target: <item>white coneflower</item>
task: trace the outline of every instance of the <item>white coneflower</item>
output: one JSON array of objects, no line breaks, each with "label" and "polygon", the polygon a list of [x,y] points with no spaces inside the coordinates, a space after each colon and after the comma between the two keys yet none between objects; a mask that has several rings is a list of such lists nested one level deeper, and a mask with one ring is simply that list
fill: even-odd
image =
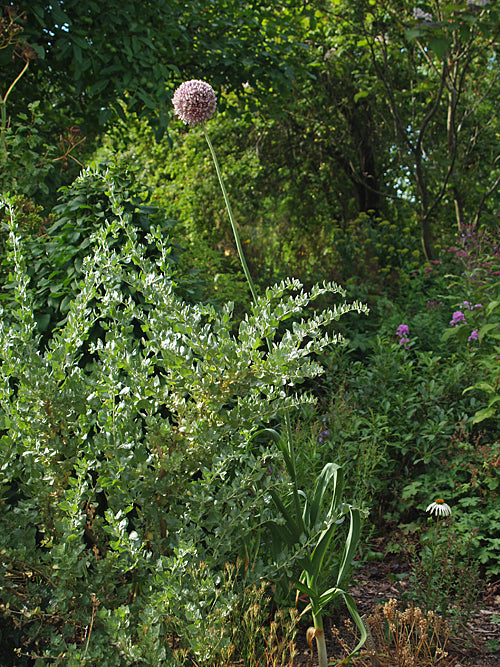
[{"label": "white coneflower", "polygon": [[451,513],[451,508],[444,500],[439,498],[437,499],[426,508],[426,512],[430,512],[431,514],[435,514],[441,516],[449,516]]},{"label": "white coneflower", "polygon": [[173,100],[174,110],[177,116],[186,124],[192,126],[196,126],[209,120],[215,112],[217,101],[215,93],[212,87],[206,82],[199,80],[191,80],[181,84],[174,93]]}]

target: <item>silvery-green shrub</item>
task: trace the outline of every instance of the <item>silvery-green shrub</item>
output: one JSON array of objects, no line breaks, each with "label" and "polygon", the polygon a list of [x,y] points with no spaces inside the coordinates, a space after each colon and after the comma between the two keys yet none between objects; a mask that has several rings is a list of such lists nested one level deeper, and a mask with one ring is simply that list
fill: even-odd
[{"label": "silvery-green shrub", "polygon": [[[336,285],[326,284],[305,292],[298,281],[287,280],[266,290],[239,323],[234,320],[231,307],[187,303],[177,295],[160,229],[152,227],[147,239],[159,252],[148,258],[115,195],[112,178],[87,171],[80,179],[105,179],[114,214],[91,236],[91,251],[84,261],[81,279],[65,319],[41,349],[34,311],[34,290],[30,287],[25,255],[16,224],[16,210],[9,199],[0,201],[9,225],[9,298],[3,301],[0,328],[0,518],[1,612],[41,664],[173,664],[189,652],[209,665],[229,641],[223,626],[235,594],[220,583],[224,564],[252,554],[253,577],[270,576],[273,567],[262,529],[273,513],[270,491],[288,484],[276,446],[252,437],[265,425],[279,422],[281,412],[314,400],[299,385],[323,371],[314,356],[341,339],[325,330],[346,311],[364,309],[363,305],[345,303],[305,316],[315,298],[344,293]],[[98,322],[104,334],[91,340],[89,334]],[[120,236],[120,246],[108,241]]]}]

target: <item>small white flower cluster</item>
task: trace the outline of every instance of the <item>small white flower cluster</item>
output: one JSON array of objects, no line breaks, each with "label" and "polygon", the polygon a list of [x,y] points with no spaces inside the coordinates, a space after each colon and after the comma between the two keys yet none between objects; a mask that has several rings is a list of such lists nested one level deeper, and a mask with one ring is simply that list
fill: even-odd
[{"label": "small white flower cluster", "polygon": [[432,15],[424,11],[417,7],[413,9],[413,16],[415,20],[420,20],[426,22],[430,22],[434,21]]}]

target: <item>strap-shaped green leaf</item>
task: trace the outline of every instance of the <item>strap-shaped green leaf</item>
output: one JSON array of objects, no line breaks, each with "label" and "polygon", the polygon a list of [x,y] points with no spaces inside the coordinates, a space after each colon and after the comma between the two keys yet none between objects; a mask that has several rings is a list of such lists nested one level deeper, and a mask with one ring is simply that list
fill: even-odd
[{"label": "strap-shaped green leaf", "polygon": [[332,522],[330,526],[325,530],[321,534],[316,547],[315,548],[311,560],[311,575],[316,579],[319,575],[325,555],[336,528],[336,524]]},{"label": "strap-shaped green leaf", "polygon": [[304,511],[304,523],[311,531],[317,523],[325,495],[332,479],[334,483],[331,506],[332,508],[339,498],[338,489],[338,477],[341,470],[340,466],[334,463],[327,463],[317,478],[311,502],[306,504]]},{"label": "strap-shaped green leaf", "polygon": [[279,525],[279,528],[287,531],[288,536],[286,540],[285,540],[287,544],[295,544],[299,543],[301,534],[302,534],[301,527],[299,523],[294,517],[290,511],[286,508],[278,494],[275,490],[268,490],[278,510],[281,514],[285,521],[285,524],[278,524],[275,522],[269,522],[270,527]]},{"label": "strap-shaped green leaf", "polygon": [[361,530],[361,518],[359,509],[355,508],[350,508],[349,512],[350,518],[350,524],[348,536],[347,536],[342,560],[337,577],[337,586],[340,587],[346,571],[353,559],[360,536]]},{"label": "strap-shaped green leaf", "polygon": [[302,593],[308,596],[308,597],[311,601],[316,598],[318,597],[317,592],[317,591],[312,588],[302,581],[300,580],[295,582],[295,587]]},{"label": "strap-shaped green leaf", "polygon": [[339,466],[337,472],[335,484],[334,491],[328,512],[328,517],[331,518],[338,513],[338,509],[341,505],[344,488],[344,473],[343,468]]},{"label": "strap-shaped green leaf", "polygon": [[285,546],[292,547],[296,542],[285,527],[274,522],[268,522],[268,526],[271,536],[271,544],[272,556],[275,562],[277,562],[279,558],[283,553]]},{"label": "strap-shaped green leaf", "polygon": [[341,589],[334,587],[324,592],[320,597],[318,602],[321,610],[333,600],[337,596],[345,593]]},{"label": "strap-shaped green leaf", "polygon": [[346,661],[360,649],[364,644],[367,638],[367,631],[362,619],[361,618],[357,609],[356,604],[354,600],[350,595],[345,592],[342,592],[342,595],[352,619],[356,625],[360,632],[360,639],[358,643],[350,655],[345,658],[342,662]]}]

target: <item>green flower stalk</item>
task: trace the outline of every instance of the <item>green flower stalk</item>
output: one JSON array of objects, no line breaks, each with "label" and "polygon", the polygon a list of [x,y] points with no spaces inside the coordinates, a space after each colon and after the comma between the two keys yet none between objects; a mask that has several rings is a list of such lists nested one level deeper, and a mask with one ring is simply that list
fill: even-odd
[{"label": "green flower stalk", "polygon": [[213,160],[224,199],[231,224],[241,263],[251,292],[255,304],[257,300],[257,295],[253,281],[247,265],[234,217],[220,168],[214,148],[204,125],[203,124],[202,130],[209,147]]},{"label": "green flower stalk", "polygon": [[10,20],[8,24],[4,29],[1,37],[0,48],[4,48],[10,44],[20,46],[21,53],[20,56],[24,63],[23,67],[19,73],[11,83],[4,95],[0,92],[0,147],[3,153],[6,151],[7,111],[7,101],[9,96],[19,81],[28,69],[31,60],[36,57],[36,52],[31,46],[25,43],[21,47],[18,34],[23,30],[16,21],[21,16],[14,16],[15,12],[12,12],[9,16]]},{"label": "green flower stalk", "polygon": [[182,83],[176,90],[173,97],[174,112],[184,123],[193,127],[198,125],[202,125],[202,130],[210,150],[230,221],[241,263],[254,301],[257,302],[257,294],[244,254],[240,238],[216,154],[213,145],[207,132],[205,124],[214,114],[217,101],[214,90],[208,83],[198,80],[193,80]]},{"label": "green flower stalk", "polygon": [[[328,661],[323,624],[323,610],[336,596],[342,596],[361,634],[361,639],[355,651],[362,646],[366,638],[366,630],[353,600],[342,587],[346,571],[352,559],[360,537],[361,513],[359,509],[342,502],[343,479],[341,467],[328,462],[316,479],[312,495],[308,497],[299,488],[295,463],[295,452],[289,412],[285,409],[285,440],[274,429],[265,429],[259,433],[265,432],[280,446],[292,485],[292,507],[286,506],[276,492],[271,492],[274,503],[282,518],[280,522],[269,521],[273,550],[276,558],[280,552],[292,550],[297,556],[302,572],[300,579],[291,579],[297,590],[308,596],[310,603],[304,612],[311,611],[314,627],[308,630],[307,639],[312,651],[312,639],[316,640],[320,667],[327,667]],[[174,92],[173,101],[175,113],[184,123],[193,127],[200,125],[210,150],[229,217],[240,259],[254,302],[258,303],[256,289],[247,265],[233,213],[216,154],[205,125],[215,112],[217,100],[212,87],[203,81],[192,80],[184,83]],[[325,556],[338,526],[344,519],[350,523],[340,567],[332,587],[325,590],[322,575]],[[271,340],[267,339],[268,349],[272,350]]]}]

